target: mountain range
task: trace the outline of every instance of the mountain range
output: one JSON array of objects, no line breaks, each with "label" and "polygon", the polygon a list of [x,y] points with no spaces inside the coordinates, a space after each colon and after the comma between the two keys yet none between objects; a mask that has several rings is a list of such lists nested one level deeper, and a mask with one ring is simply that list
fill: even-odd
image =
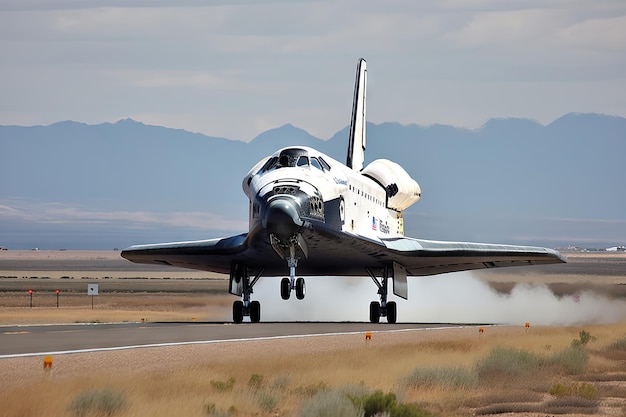
[{"label": "mountain range", "polygon": [[[347,126],[325,141],[289,124],[262,133],[248,143],[175,129],[147,125],[130,119],[96,125],[67,121],[45,126],[0,126],[0,245],[12,248],[108,249],[132,244],[209,238],[247,232],[248,201],[241,188],[241,181],[252,165],[281,147],[296,145],[311,146],[344,163],[348,136]],[[430,239],[459,240],[554,246],[607,247],[626,243],[626,189],[623,166],[626,153],[626,119],[614,116],[570,113],[545,126],[529,119],[492,119],[475,131],[446,125],[421,126],[392,123],[367,124],[366,163],[382,157],[400,163],[422,188],[422,200],[404,212],[407,236]]]}]

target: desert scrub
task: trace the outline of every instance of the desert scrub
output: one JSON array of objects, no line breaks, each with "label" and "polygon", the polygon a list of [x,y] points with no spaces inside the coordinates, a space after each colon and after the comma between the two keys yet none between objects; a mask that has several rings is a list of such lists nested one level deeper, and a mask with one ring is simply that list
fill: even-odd
[{"label": "desert scrub", "polygon": [[108,389],[93,389],[84,391],[76,395],[68,407],[70,412],[77,417],[90,416],[112,416],[124,408],[126,404],[126,397],[123,392],[115,391]]},{"label": "desert scrub", "polygon": [[432,417],[432,414],[412,404],[398,403],[396,395],[392,393],[384,394],[382,391],[378,390],[373,393],[358,397],[349,397],[356,407],[362,410],[364,417],[384,416],[395,417]]},{"label": "desert scrub", "polygon": [[595,399],[597,395],[597,388],[593,384],[585,383],[573,383],[565,384],[557,383],[550,388],[549,393],[556,397],[581,397],[586,399],[591,400]]},{"label": "desert scrub", "polygon": [[571,343],[571,347],[583,347],[587,345],[590,341],[593,341],[597,339],[590,334],[590,333],[582,329],[579,333],[579,339],[573,339]]},{"label": "desert scrub", "polygon": [[475,387],[478,383],[477,375],[473,372],[461,367],[435,367],[433,368],[416,368],[407,376],[401,380],[407,386],[412,388],[425,387],[431,387],[439,385],[462,389]]},{"label": "desert scrub", "polygon": [[210,417],[228,417],[229,415],[228,413],[221,409],[217,407],[214,403],[208,402],[204,404],[204,408],[205,414],[209,416]]},{"label": "desert scrub", "polygon": [[323,390],[304,402],[298,414],[299,417],[363,417],[363,410],[349,399],[337,391],[329,390]]},{"label": "desert scrub", "polygon": [[217,380],[211,380],[210,383],[213,388],[217,391],[223,392],[230,391],[232,390],[236,381],[235,379],[231,377],[226,382]]},{"label": "desert scrub", "polygon": [[556,353],[549,359],[549,363],[563,366],[568,373],[572,375],[577,375],[583,373],[589,359],[589,353],[579,345],[576,347],[570,347]]},{"label": "desert scrub", "polygon": [[258,374],[253,374],[248,381],[247,385],[250,390],[256,391],[263,387],[263,376]]},{"label": "desert scrub", "polygon": [[366,395],[370,393],[370,389],[362,382],[358,384],[352,384],[343,386],[338,388],[337,391],[343,395],[347,397],[361,397]]},{"label": "desert scrub", "polygon": [[517,375],[530,372],[540,367],[544,363],[541,357],[530,352],[520,349],[500,347],[495,347],[485,357],[477,361],[475,368],[479,377],[495,373],[511,375]]},{"label": "desert scrub", "polygon": [[626,337],[622,337],[622,338],[616,340],[608,346],[608,349],[622,351],[626,351]]},{"label": "desert scrub", "polygon": [[329,389],[329,385],[323,381],[321,381],[316,384],[310,384],[303,386],[297,387],[294,391],[298,396],[312,397],[316,395],[321,392],[325,391]]},{"label": "desert scrub", "polygon": [[285,390],[289,387],[291,379],[289,376],[285,375],[277,375],[271,380],[270,385],[271,388],[277,390]]},{"label": "desert scrub", "polygon": [[262,410],[266,412],[270,412],[276,408],[280,400],[273,394],[269,392],[263,391],[256,394],[256,400],[259,406]]}]

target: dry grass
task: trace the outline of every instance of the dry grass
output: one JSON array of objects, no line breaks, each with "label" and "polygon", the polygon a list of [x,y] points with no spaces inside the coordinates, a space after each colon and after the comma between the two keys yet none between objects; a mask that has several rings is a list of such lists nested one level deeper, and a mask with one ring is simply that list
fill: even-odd
[{"label": "dry grass", "polygon": [[[552,354],[545,349],[546,344],[567,347],[581,329],[559,328],[536,329],[528,333],[518,328],[489,328],[481,338],[471,329],[378,335],[368,347],[355,335],[327,337],[313,344],[309,341],[291,340],[153,349],[143,349],[139,358],[131,352],[66,355],[55,359],[55,368],[50,374],[41,370],[41,358],[0,360],[0,371],[5,377],[0,394],[0,406],[6,416],[49,416],[66,415],[68,407],[77,395],[86,390],[110,389],[125,394],[126,406],[117,416],[203,415],[207,403],[225,412],[233,406],[238,416],[267,415],[290,415],[298,411],[303,402],[323,390],[360,389],[367,391],[395,392],[401,401],[419,404],[437,415],[460,416],[472,413],[491,414],[497,411],[557,413],[597,413],[604,397],[621,396],[625,391],[617,386],[601,388],[600,384],[623,383],[626,366],[622,361],[589,363],[585,372],[575,378],[556,366],[533,371],[530,376],[512,378],[505,373],[480,378],[480,384],[452,388],[447,383],[417,386],[404,383],[413,369],[460,367],[470,371],[487,358],[494,347],[522,346],[527,351],[547,359]],[[590,402],[581,397],[555,397],[549,395],[550,387],[557,383],[572,384],[589,375],[588,384],[598,385],[597,398]],[[613,343],[617,335],[626,334],[626,323],[585,328],[597,338],[591,351],[600,351]],[[26,377],[11,377],[21,373],[11,368],[13,363],[29,369]],[[221,389],[212,382],[235,380],[231,389]],[[263,381],[253,386],[249,383],[254,374]],[[447,343],[455,348],[442,348]]]}]

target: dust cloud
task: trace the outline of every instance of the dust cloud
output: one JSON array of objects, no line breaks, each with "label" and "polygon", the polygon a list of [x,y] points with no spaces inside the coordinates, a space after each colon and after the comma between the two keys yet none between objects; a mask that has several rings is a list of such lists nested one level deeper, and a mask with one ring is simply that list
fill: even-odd
[{"label": "dust cloud", "polygon": [[[573,325],[617,322],[626,318],[626,301],[609,298],[587,291],[564,297],[556,297],[546,285],[517,284],[509,294],[498,293],[470,272],[461,272],[435,276],[409,279],[409,300],[404,300],[391,295],[388,301],[396,301],[398,309],[398,322],[523,324],[529,322],[535,325]],[[280,278],[262,278],[255,287],[252,299],[261,301],[261,321],[369,321],[369,302],[378,300],[377,288],[369,277],[354,278],[350,277],[306,277],[307,292],[304,300],[297,300],[294,293],[289,301],[280,299]]]}]

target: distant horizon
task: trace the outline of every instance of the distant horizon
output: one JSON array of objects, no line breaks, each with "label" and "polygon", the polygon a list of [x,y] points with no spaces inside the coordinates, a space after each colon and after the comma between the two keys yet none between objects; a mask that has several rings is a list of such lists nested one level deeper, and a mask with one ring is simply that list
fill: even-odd
[{"label": "distant horizon", "polygon": [[[88,126],[113,125],[126,121],[130,121],[147,126],[159,127],[167,129],[179,130],[208,137],[249,143],[262,134],[267,132],[289,126],[302,130],[322,141],[327,141],[331,139],[337,134],[349,127],[349,123],[345,125],[327,138],[317,137],[302,127],[290,122],[285,123],[279,126],[271,127],[258,133],[248,140],[218,136],[202,132],[195,131],[181,127],[173,127],[161,124],[149,123],[129,117],[123,117],[114,121],[106,121],[90,123],[84,121],[69,119],[60,120],[46,124],[23,125],[15,124],[0,124],[3,127],[20,127],[24,128],[39,127],[48,127],[64,123],[74,123]],[[563,114],[546,123],[543,123],[535,119],[523,117],[490,117],[483,123],[479,126],[474,128],[444,123],[439,123],[423,124],[416,122],[409,122],[405,123],[394,121],[373,122],[368,120],[366,124],[378,126],[386,124],[398,124],[402,126],[418,126],[426,129],[439,126],[446,126],[472,132],[480,131],[482,129],[492,121],[509,120],[520,120],[532,122],[544,127],[546,127],[563,118],[569,116],[583,116],[587,115],[621,119],[626,119],[626,115],[622,115],[593,112],[580,112],[572,111]]]}]

